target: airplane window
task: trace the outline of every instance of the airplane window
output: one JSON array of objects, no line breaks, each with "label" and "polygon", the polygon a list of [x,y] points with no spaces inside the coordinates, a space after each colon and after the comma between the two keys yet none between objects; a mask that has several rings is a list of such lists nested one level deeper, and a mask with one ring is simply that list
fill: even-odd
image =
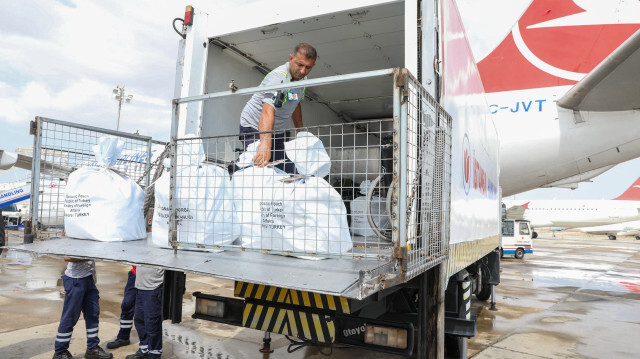
[{"label": "airplane window", "polygon": [[529,233],[529,229],[527,225],[527,223],[520,223],[519,228],[520,235],[528,235]]}]

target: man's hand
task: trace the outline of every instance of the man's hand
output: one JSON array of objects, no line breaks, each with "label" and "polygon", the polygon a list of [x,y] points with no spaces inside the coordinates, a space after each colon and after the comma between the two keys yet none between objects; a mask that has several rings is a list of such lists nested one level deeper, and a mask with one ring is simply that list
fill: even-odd
[{"label": "man's hand", "polygon": [[258,149],[256,154],[253,159],[254,165],[260,167],[264,167],[270,162],[271,156],[271,141],[262,141]]}]

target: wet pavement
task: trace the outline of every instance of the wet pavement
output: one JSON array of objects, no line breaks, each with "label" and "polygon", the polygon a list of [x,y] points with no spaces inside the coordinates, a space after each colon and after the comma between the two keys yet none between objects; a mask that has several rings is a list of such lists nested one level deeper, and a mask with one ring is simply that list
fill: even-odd
[{"label": "wet pavement", "polygon": [[[478,315],[478,334],[468,342],[468,356],[479,359],[490,358],[639,358],[637,344],[640,339],[640,241],[623,237],[614,242],[602,237],[565,234],[553,238],[544,232],[534,243],[534,255],[527,254],[523,260],[505,257],[502,262],[502,282],[496,289],[497,312],[489,310],[489,303],[473,301],[472,312]],[[66,265],[62,259],[41,257],[33,258],[25,254],[4,250],[0,258],[0,358],[51,358],[63,301],[61,277]],[[213,294],[233,296],[233,282],[188,274],[183,306],[183,320],[181,324],[163,323],[163,358],[325,358],[318,348],[304,348],[291,354],[287,353],[288,340],[280,335],[272,335],[274,353],[269,355],[259,353],[263,332],[192,319],[194,304],[191,293],[198,291]],[[117,335],[122,294],[129,267],[118,263],[97,262],[98,286],[101,298],[100,336],[103,347]],[[331,358],[389,358],[390,355],[352,348],[335,347]],[[81,318],[74,331],[70,350],[75,358],[83,358],[85,346],[84,322]],[[137,333],[133,330],[131,345],[113,350],[114,358],[123,358],[137,349]],[[11,230],[10,243],[22,242],[22,233]]]},{"label": "wet pavement", "polygon": [[478,335],[469,341],[469,356],[476,358],[639,358],[637,343],[640,339],[640,242],[630,237],[621,237],[613,242],[603,236],[591,237],[578,234],[561,234],[554,238],[543,232],[544,238],[534,239],[534,254],[525,256],[523,260],[505,257],[502,261],[501,283],[496,289],[497,311],[490,311],[488,303],[473,301],[472,312],[478,315]]}]

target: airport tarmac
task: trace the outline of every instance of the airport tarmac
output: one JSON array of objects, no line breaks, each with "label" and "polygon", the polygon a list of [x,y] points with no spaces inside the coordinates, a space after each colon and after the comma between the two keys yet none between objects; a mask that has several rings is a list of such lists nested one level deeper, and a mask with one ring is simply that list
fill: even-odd
[{"label": "airport tarmac", "polygon": [[[549,233],[543,233],[534,242],[534,253],[521,260],[505,257],[502,262],[501,284],[496,288],[497,311],[489,311],[489,303],[473,301],[472,312],[478,315],[478,334],[468,342],[468,356],[475,358],[639,358],[637,343],[640,339],[640,241],[625,237],[611,241],[602,236],[596,237],[565,233],[552,238]],[[66,265],[62,259],[41,257],[33,258],[25,254],[4,250],[0,259],[0,358],[51,358],[63,300],[60,276]],[[288,340],[281,335],[272,335],[274,354],[259,354],[263,333],[257,331],[192,319],[194,303],[190,294],[195,291],[232,295],[232,282],[188,274],[183,309],[183,320],[181,324],[163,323],[163,358],[326,358],[318,348],[303,348],[291,354],[287,353]],[[118,330],[121,296],[129,267],[121,264],[98,262],[98,282],[101,298],[100,338],[102,346],[114,338]],[[388,358],[392,356],[354,348],[335,347],[331,358]],[[70,350],[75,358],[83,358],[85,346],[84,322],[81,318],[74,331]],[[133,330],[131,345],[111,351],[116,359],[123,358],[137,349],[137,333]],[[22,242],[21,232],[11,230],[9,243]]]}]

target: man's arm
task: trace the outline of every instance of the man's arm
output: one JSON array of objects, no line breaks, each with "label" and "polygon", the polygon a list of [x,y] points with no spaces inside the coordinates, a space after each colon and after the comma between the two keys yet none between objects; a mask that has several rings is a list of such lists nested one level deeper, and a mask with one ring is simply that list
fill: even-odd
[{"label": "man's arm", "polygon": [[[254,164],[259,167],[263,167],[267,165],[271,158],[272,136],[274,135],[270,132],[260,133],[260,145],[256,154],[253,159]],[[263,103],[258,129],[260,132],[267,131],[272,131],[274,127],[275,117],[275,109],[271,106],[265,103]]]},{"label": "man's arm", "polygon": [[296,108],[292,114],[292,118],[294,126],[300,131],[299,129],[303,126],[301,109],[301,105],[299,102]]}]

